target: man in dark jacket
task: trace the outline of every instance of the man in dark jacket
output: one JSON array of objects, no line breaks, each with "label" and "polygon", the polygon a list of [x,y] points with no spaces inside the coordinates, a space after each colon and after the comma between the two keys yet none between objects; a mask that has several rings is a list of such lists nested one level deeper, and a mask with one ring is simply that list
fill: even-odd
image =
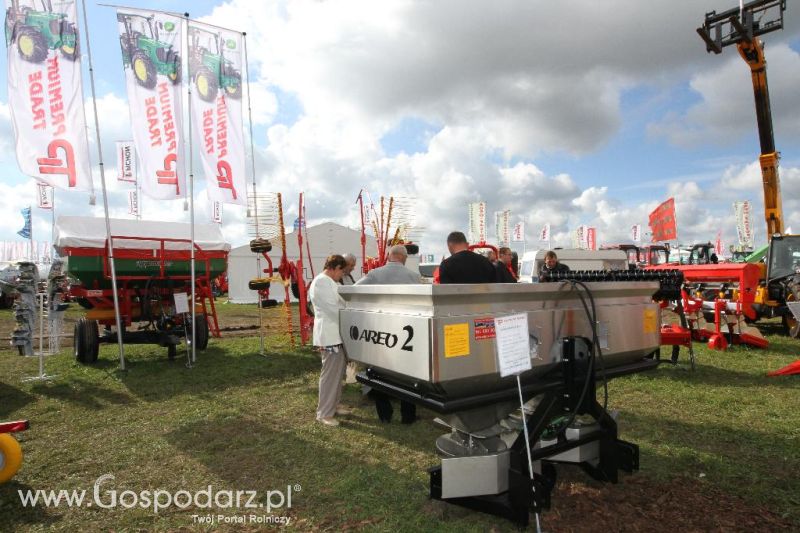
[{"label": "man in dark jacket", "polygon": [[451,256],[443,260],[439,268],[439,278],[441,284],[495,283],[497,275],[495,269],[491,262],[485,257],[469,250],[469,246],[465,235],[461,232],[453,232],[448,235],[447,244]]},{"label": "man in dark jacket", "polygon": [[568,266],[558,261],[557,253],[551,250],[545,253],[544,264],[539,273],[539,280],[543,281],[547,274],[552,273],[567,272],[571,271]]}]

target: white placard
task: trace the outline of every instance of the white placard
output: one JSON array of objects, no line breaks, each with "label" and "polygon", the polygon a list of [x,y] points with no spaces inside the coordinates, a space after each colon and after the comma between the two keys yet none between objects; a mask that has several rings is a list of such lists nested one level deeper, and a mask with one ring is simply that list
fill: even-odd
[{"label": "white placard", "polygon": [[188,293],[174,293],[175,309],[176,314],[189,313]]},{"label": "white placard", "polygon": [[530,341],[527,314],[518,314],[495,318],[496,347],[501,377],[517,374],[521,373],[532,368],[531,364]]}]

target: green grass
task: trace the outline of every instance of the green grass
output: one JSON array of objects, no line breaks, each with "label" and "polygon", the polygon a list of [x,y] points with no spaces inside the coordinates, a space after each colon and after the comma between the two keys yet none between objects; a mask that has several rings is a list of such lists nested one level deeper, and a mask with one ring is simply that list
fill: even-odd
[{"label": "green grass", "polygon": [[[514,530],[510,523],[478,513],[445,511],[428,501],[427,468],[437,464],[433,440],[444,431],[432,424],[433,413],[422,411],[423,421],[412,426],[378,424],[371,404],[362,404],[358,387],[347,386],[344,401],[358,408],[341,428],[326,428],[314,421],[320,360],[309,349],[291,349],[284,337],[267,338],[267,357],[258,356],[259,338],[213,339],[207,352],[199,352],[197,366],[188,370],[181,360],[167,361],[164,349],[148,346],[127,347],[128,371],[117,370],[116,346],[103,346],[98,366],[80,367],[67,353],[46,359],[47,372],[58,376],[50,383],[21,383],[21,377],[37,373],[37,360],[0,351],[0,420],[30,418],[32,429],[19,435],[26,457],[17,478],[0,487],[0,530],[139,530],[210,529],[193,525],[191,514],[205,514],[206,510],[172,508],[155,514],[152,509],[22,508],[16,491],[30,489],[87,489],[90,495],[96,479],[107,473],[116,476],[104,489],[199,491],[211,484],[215,490],[257,490],[260,503],[267,503],[267,492],[299,484],[291,510],[276,510],[273,514],[290,516],[296,530],[367,528],[389,531],[461,531]],[[609,408],[618,410],[622,437],[641,446],[641,476],[656,482],[677,477],[700,478],[711,487],[742,496],[746,502],[768,506],[800,526],[800,399],[797,376],[768,378],[765,373],[800,358],[800,342],[772,335],[768,352],[737,347],[724,354],[696,345],[698,368],[690,373],[684,364],[611,381]],[[225,515],[249,514],[223,509]],[[221,529],[243,529],[232,524]]]}]

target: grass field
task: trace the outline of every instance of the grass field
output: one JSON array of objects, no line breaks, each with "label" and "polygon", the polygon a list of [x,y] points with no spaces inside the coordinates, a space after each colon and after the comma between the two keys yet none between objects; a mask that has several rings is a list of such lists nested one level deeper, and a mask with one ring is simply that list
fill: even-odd
[{"label": "grass field", "polygon": [[[513,531],[512,524],[478,513],[456,511],[429,501],[426,469],[439,463],[432,444],[443,431],[434,425],[432,412],[422,411],[422,421],[411,426],[378,424],[371,404],[364,403],[356,385],[345,388],[345,402],[357,408],[339,429],[324,427],[314,421],[320,360],[308,349],[291,347],[285,335],[267,337],[267,355],[260,357],[258,337],[214,339],[191,370],[180,359],[169,363],[163,349],[149,346],[128,346],[129,370],[118,371],[115,346],[103,346],[98,366],[86,367],[76,364],[67,350],[46,360],[47,372],[57,376],[50,382],[23,383],[20,378],[37,373],[37,361],[0,350],[0,420],[30,419],[31,430],[18,435],[26,457],[17,478],[0,487],[0,530],[112,530],[121,531],[193,529],[253,530],[272,526],[260,524],[197,524],[192,515],[206,516],[207,509],[170,507],[155,513],[152,508],[23,507],[17,492],[32,489],[86,489],[89,501],[97,478],[114,475],[101,486],[101,502],[110,503],[110,491],[202,491],[211,485],[215,491],[257,490],[257,504],[278,503],[277,491],[292,492],[292,507],[273,509],[271,515],[290,517],[289,529],[344,530],[366,528],[387,531]],[[770,334],[771,348],[765,352],[737,347],[721,354],[697,345],[698,367],[693,373],[683,364],[611,381],[609,407],[618,410],[622,437],[641,446],[641,471],[622,480],[658,486],[676,479],[687,480],[712,493],[739,496],[743,505],[769,509],[800,530],[800,376],[769,378],[764,374],[800,358],[800,342]],[[572,505],[563,486],[553,509],[543,517],[550,530],[559,531],[557,519]],[[254,307],[221,306],[222,317],[254,320]],[[216,509],[214,515],[267,515],[264,508],[254,510]]]}]

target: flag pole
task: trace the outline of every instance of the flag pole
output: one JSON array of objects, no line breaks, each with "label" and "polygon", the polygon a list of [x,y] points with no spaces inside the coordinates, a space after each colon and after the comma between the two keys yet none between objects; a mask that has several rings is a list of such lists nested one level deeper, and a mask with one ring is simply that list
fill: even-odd
[{"label": "flag pole", "polygon": [[[252,183],[253,187],[253,201],[255,228],[256,239],[260,237],[258,222],[257,184],[255,166],[252,111],[250,91],[249,66],[247,53],[246,32],[242,32],[244,52],[244,63],[246,74],[247,94],[248,116],[250,141],[251,159]],[[265,356],[264,345],[264,337],[262,311],[262,307],[259,294],[257,298],[257,304],[259,319],[260,355]],[[257,270],[256,277],[260,277],[262,273],[261,256],[257,253],[256,258]]]},{"label": "flag pole", "polygon": [[120,370],[126,371],[123,338],[123,333],[119,308],[119,302],[115,270],[113,242],[109,217],[108,200],[105,177],[101,139],[100,135],[98,114],[96,102],[95,86],[90,43],[88,21],[85,4],[85,0],[81,0],[86,38],[87,58],[88,58],[95,126],[103,198],[104,214],[106,229],[109,260],[112,282],[112,290],[117,332],[117,337],[119,353]]},{"label": "flag pole", "polygon": [[[195,344],[196,334],[196,307],[195,303],[196,295],[195,247],[195,222],[194,199],[193,151],[192,116],[192,97],[191,82],[187,83],[188,95],[188,126],[189,148],[189,179],[190,231],[191,235],[190,254],[191,306],[191,358],[188,367],[196,362],[196,348]],[[186,22],[186,54],[189,54],[189,14],[187,11],[184,15]]]}]

